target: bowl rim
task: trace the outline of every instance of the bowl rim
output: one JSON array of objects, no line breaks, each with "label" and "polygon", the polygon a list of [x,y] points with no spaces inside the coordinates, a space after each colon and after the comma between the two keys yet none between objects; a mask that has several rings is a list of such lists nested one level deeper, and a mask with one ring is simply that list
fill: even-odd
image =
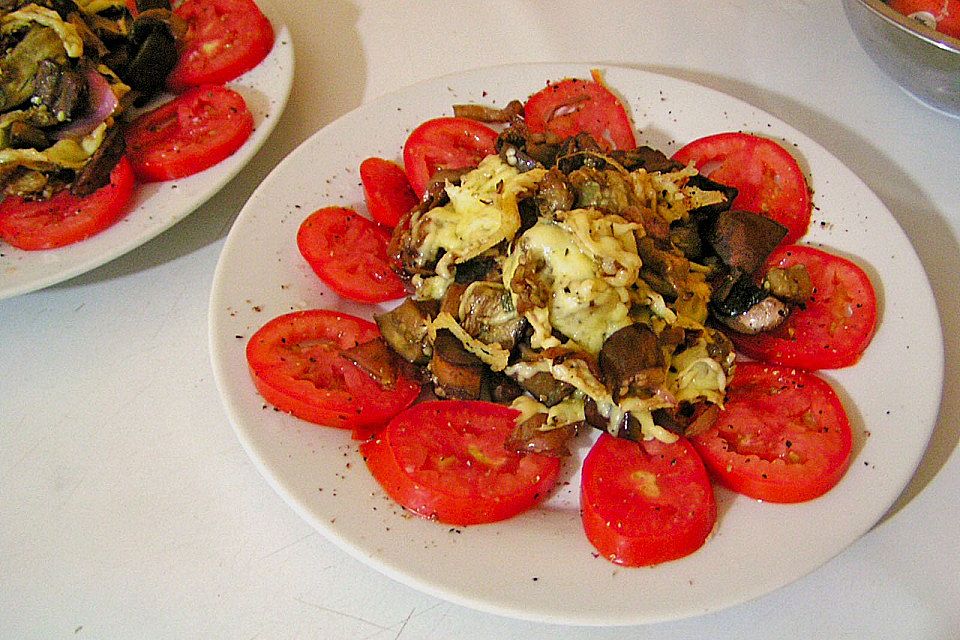
[{"label": "bowl rim", "polygon": [[855,0],[873,11],[886,21],[938,47],[955,53],[960,54],[960,39],[948,35],[930,28],[919,21],[903,14],[890,7],[885,0]]}]

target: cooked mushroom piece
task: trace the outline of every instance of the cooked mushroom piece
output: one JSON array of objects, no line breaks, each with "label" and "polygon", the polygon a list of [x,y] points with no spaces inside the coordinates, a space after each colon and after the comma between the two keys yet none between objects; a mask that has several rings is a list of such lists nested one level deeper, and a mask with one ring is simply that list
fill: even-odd
[{"label": "cooked mushroom piece", "polygon": [[787,234],[786,227],[762,215],[740,210],[728,210],[720,213],[707,233],[706,240],[727,267],[740,270],[748,275],[757,273],[772,252]]},{"label": "cooked mushroom piece", "polygon": [[437,306],[435,302],[419,302],[409,298],[390,312],[375,315],[374,318],[386,343],[403,358],[409,362],[417,364],[426,364],[430,358],[424,346],[430,320],[437,312]]},{"label": "cooked mushroom piece", "polygon": [[604,383],[611,393],[615,402],[624,397],[648,394],[656,390],[664,381],[666,376],[664,355],[655,332],[645,324],[634,323],[617,331],[607,338],[600,351],[599,363]]},{"label": "cooked mushroom piece", "polygon": [[784,322],[790,312],[789,306],[754,283],[750,276],[743,275],[728,287],[721,290],[721,295],[711,303],[710,308],[715,318],[727,327],[739,333],[754,334],[774,329]]},{"label": "cooked mushroom piece", "polygon": [[498,344],[505,349],[510,350],[516,345],[526,324],[526,320],[518,315],[513,305],[509,291],[500,283],[477,281],[467,286],[460,297],[456,317],[460,318],[464,329],[473,337],[487,344]]},{"label": "cooked mushroom piece", "polygon": [[728,327],[739,333],[751,335],[775,329],[783,323],[789,315],[790,309],[785,303],[773,296],[767,296],[742,313],[731,317],[721,318],[722,322]]}]

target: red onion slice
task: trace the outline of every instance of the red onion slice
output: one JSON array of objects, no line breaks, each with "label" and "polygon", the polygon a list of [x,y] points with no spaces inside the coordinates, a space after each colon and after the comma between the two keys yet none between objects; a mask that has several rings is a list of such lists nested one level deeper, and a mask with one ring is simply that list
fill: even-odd
[{"label": "red onion slice", "polygon": [[88,67],[85,72],[85,77],[87,84],[87,105],[85,110],[70,122],[52,132],[52,136],[56,139],[75,138],[83,137],[91,132],[112,114],[119,103],[109,83],[94,67]]}]

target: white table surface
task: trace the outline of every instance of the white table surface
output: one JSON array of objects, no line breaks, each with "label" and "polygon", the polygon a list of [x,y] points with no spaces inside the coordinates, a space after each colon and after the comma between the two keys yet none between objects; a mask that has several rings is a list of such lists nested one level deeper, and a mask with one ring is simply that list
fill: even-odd
[{"label": "white table surface", "polygon": [[[127,255],[71,281],[0,303],[0,638],[551,638],[960,638],[960,457],[956,452],[960,427],[960,242],[960,122],[924,107],[897,88],[861,51],[838,2],[648,1],[600,2],[364,2],[272,0],[293,34],[297,70],[289,107],[260,154],[222,192],[165,234]],[[467,609],[404,587],[358,562],[309,527],[274,493],[247,458],[225,416],[212,375],[207,343],[207,306],[213,271],[226,234],[248,195],[273,166],[318,128],[381,94],[433,76],[494,64],[549,61],[617,64],[657,71],[733,94],[779,117],[829,149],[876,192],[912,239],[931,280],[940,310],[946,345],[946,384],[939,423],[917,474],[889,515],[862,539],[812,574],[760,599],[703,617],[641,627],[577,628],[521,622]],[[922,376],[924,372],[902,372],[891,362],[890,375]]]}]

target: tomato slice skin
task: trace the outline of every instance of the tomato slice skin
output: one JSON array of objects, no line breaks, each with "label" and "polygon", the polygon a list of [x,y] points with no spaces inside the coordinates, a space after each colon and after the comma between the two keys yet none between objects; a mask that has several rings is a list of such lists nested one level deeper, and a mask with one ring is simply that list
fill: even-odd
[{"label": "tomato slice skin", "polygon": [[524,106],[524,118],[529,130],[536,133],[551,132],[562,138],[572,137],[582,132],[589,133],[599,144],[607,149],[631,149],[637,147],[632,123],[621,101],[599,81],[569,78],[556,82],[549,82],[546,87],[529,97]]},{"label": "tomato slice skin", "polygon": [[128,153],[138,179],[147,182],[174,180],[192,175],[215,165],[233,154],[252,134],[254,124],[252,115],[241,95],[225,87],[209,85],[191,89],[149,112],[143,114],[131,123],[126,132]]},{"label": "tomato slice skin", "polygon": [[739,363],[728,391],[728,398],[714,426],[691,439],[713,477],[731,490],[756,499],[780,503],[793,503],[807,501],[823,495],[839,482],[848,467],[852,453],[852,435],[848,417],[838,396],[828,383],[811,372],[753,362]]},{"label": "tomato slice skin", "polygon": [[167,85],[173,92],[181,92],[193,87],[209,84],[221,84],[231,81],[256,66],[269,54],[274,42],[274,31],[272,25],[253,0],[187,0],[174,10],[175,14],[187,22],[188,30],[177,64],[167,78]]},{"label": "tomato slice skin", "polygon": [[771,139],[740,132],[726,132],[703,137],[688,143],[673,155],[674,160],[687,164],[693,161],[706,177],[719,183],[737,188],[739,192],[732,207],[762,214],[785,226],[789,231],[781,244],[794,243],[807,232],[812,214],[812,206],[808,184],[802,170],[794,157],[783,147]]},{"label": "tomato slice skin", "polygon": [[361,302],[381,302],[402,298],[406,293],[404,282],[390,267],[387,258],[387,248],[390,238],[390,233],[352,209],[340,207],[325,207],[316,211],[306,218],[298,230],[297,243],[301,254],[319,278],[342,297]]},{"label": "tomato slice skin", "polygon": [[703,463],[691,444],[682,437],[671,445],[655,440],[640,443],[614,437],[604,433],[598,439],[583,462],[581,481],[581,518],[585,535],[601,555],[616,564],[628,566],[647,566],[678,559],[694,552],[702,546],[714,528],[718,516],[713,487]]},{"label": "tomato slice skin", "polygon": [[311,423],[345,429],[359,429],[381,425],[411,404],[419,394],[420,384],[401,374],[392,389],[384,388],[347,359],[340,356],[342,351],[376,338],[381,334],[374,323],[347,314],[326,310],[307,310],[285,314],[271,320],[258,330],[247,343],[246,357],[255,386],[266,401],[281,410]]},{"label": "tomato slice skin", "polygon": [[801,308],[794,309],[784,323],[774,331],[751,335],[729,332],[729,336],[741,353],[759,361],[811,370],[844,368],[856,364],[870,343],[875,333],[878,313],[876,293],[868,276],[858,265],[844,258],[807,245],[793,245],[779,248],[770,257],[767,265],[786,267],[799,263],[805,265],[814,286],[814,297]]},{"label": "tomato slice skin", "polygon": [[429,120],[421,124],[408,136],[403,149],[403,165],[416,196],[422,196],[431,177],[438,169],[457,169],[476,166],[484,157],[496,153],[495,143],[498,136],[497,132],[483,124],[473,120],[459,117],[442,117]]},{"label": "tomato slice skin", "polygon": [[404,169],[394,162],[378,157],[369,157],[360,164],[360,174],[365,196],[366,205],[371,216],[376,222],[391,228],[395,227],[401,218],[417,205],[419,201],[411,186]]},{"label": "tomato slice skin", "polygon": [[18,197],[7,197],[0,204],[0,238],[16,248],[31,251],[58,248],[81,241],[113,225],[123,216],[132,197],[135,185],[134,174],[128,159],[124,156],[112,171],[109,183],[95,192],[85,197],[78,197],[65,190],[44,201],[26,201]]},{"label": "tomato slice skin", "polygon": [[559,458],[539,454],[519,454],[504,448],[504,442],[514,428],[514,420],[519,413],[511,408],[482,401],[443,400],[418,404],[396,416],[378,436],[361,444],[360,449],[373,476],[394,500],[416,514],[454,525],[468,525],[499,521],[523,512],[544,499],[556,483],[560,468]]}]

